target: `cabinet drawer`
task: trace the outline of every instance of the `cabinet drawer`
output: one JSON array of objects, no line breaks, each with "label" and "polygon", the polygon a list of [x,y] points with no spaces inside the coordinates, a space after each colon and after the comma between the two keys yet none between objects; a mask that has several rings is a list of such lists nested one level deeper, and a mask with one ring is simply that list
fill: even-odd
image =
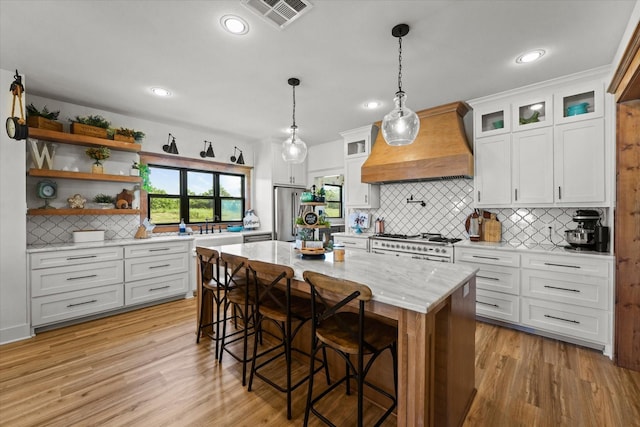
[{"label": "cabinet drawer", "polygon": [[525,298],[521,298],[522,306],[522,323],[535,328],[543,329],[550,332],[576,338],[604,344],[609,342],[609,315],[606,311],[535,299]]},{"label": "cabinet drawer", "polygon": [[519,269],[510,267],[505,267],[467,262],[458,262],[462,264],[470,265],[480,269],[476,276],[476,285],[478,289],[483,289],[492,291],[503,292],[515,295],[520,295],[520,278]]},{"label": "cabinet drawer", "polygon": [[549,271],[561,272],[587,276],[610,277],[610,272],[612,268],[612,261],[596,259],[592,257],[566,256],[558,255],[533,254],[522,254],[522,267],[525,268],[539,269]]},{"label": "cabinet drawer", "polygon": [[609,305],[609,289],[608,280],[600,277],[586,276],[564,273],[557,273],[546,271],[526,269],[522,269],[522,295],[557,302],[561,302],[599,309],[607,310]]},{"label": "cabinet drawer", "polygon": [[143,258],[125,259],[125,282],[165,276],[171,274],[186,272],[188,271],[188,263],[190,258],[186,252],[181,254],[156,256]]},{"label": "cabinet drawer", "polygon": [[335,242],[339,242],[344,244],[346,249],[358,249],[366,251],[368,250],[368,244],[369,240],[366,238],[352,238],[341,236],[335,236]]},{"label": "cabinet drawer", "polygon": [[30,268],[34,269],[85,264],[92,264],[97,262],[115,260],[123,258],[123,249],[119,246],[112,247],[92,248],[34,253],[30,254]]},{"label": "cabinet drawer", "polygon": [[119,260],[92,264],[89,269],[87,265],[80,265],[34,270],[30,271],[31,289],[33,297],[96,287],[123,282],[123,262]]},{"label": "cabinet drawer", "polygon": [[175,242],[162,242],[146,244],[138,244],[128,245],[124,247],[124,254],[125,258],[144,257],[158,255],[181,253],[186,253],[190,250],[191,241],[179,241]]},{"label": "cabinet drawer", "polygon": [[481,289],[476,289],[476,315],[503,320],[510,322],[517,323],[519,322],[519,297],[512,295],[489,291]]},{"label": "cabinet drawer", "polygon": [[125,284],[125,305],[130,305],[137,304],[164,298],[176,295],[184,294],[189,291],[188,280],[189,276],[186,272],[181,274],[172,275],[159,278],[147,279]]},{"label": "cabinet drawer", "polygon": [[487,264],[510,267],[520,267],[520,257],[519,253],[504,251],[489,250],[470,248],[462,248],[454,247],[455,263],[460,261],[483,264]]},{"label": "cabinet drawer", "polygon": [[124,302],[123,293],[123,284],[110,285],[94,288],[34,298],[31,299],[32,321],[32,326],[38,326],[68,320],[122,307]]}]

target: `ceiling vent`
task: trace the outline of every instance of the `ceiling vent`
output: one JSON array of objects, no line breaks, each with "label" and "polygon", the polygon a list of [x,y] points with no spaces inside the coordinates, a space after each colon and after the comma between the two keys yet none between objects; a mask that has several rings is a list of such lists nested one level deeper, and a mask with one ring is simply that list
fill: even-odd
[{"label": "ceiling vent", "polygon": [[242,4],[261,17],[261,18],[280,29],[282,29],[308,11],[314,6],[307,0],[242,0]]}]

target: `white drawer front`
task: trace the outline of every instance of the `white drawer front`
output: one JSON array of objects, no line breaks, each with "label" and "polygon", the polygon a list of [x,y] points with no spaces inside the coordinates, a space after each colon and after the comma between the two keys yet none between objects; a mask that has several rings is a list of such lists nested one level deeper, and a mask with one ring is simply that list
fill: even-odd
[{"label": "white drawer front", "polygon": [[604,344],[609,342],[609,315],[606,311],[541,300],[525,298],[523,296],[521,318],[523,324],[558,334]]},{"label": "white drawer front", "polygon": [[188,263],[190,258],[187,253],[157,256],[143,258],[125,259],[125,282],[165,276],[171,274],[186,272],[188,271]]},{"label": "white drawer front", "polygon": [[125,305],[130,305],[137,304],[164,298],[176,295],[185,294],[189,289],[189,275],[186,273],[181,273],[160,278],[148,279],[125,284]]},{"label": "white drawer front", "polygon": [[191,241],[180,241],[176,242],[163,242],[144,244],[138,244],[128,245],[124,247],[124,252],[125,258],[144,257],[159,255],[182,253],[188,252],[191,246]]},{"label": "white drawer front", "polygon": [[522,254],[522,267],[575,274],[589,276],[610,277],[612,268],[612,261],[595,259],[592,257],[566,256],[558,255],[533,254]]},{"label": "white drawer front", "polygon": [[519,311],[519,297],[512,295],[489,291],[481,289],[476,289],[476,315],[503,320],[514,323],[518,323],[520,318]]},{"label": "white drawer front", "polygon": [[475,263],[496,265],[510,267],[520,267],[520,256],[518,253],[505,251],[487,250],[471,248],[464,248],[454,247],[455,262],[468,262]]},{"label": "white drawer front", "polygon": [[91,288],[123,282],[123,262],[119,260],[87,265],[78,265],[53,268],[32,270],[30,273],[32,296],[34,297],[89,288]]},{"label": "white drawer front", "polygon": [[358,249],[368,251],[368,239],[364,238],[352,238],[341,236],[336,236],[335,239],[336,242],[342,243],[345,245],[345,249]]},{"label": "white drawer front", "polygon": [[32,318],[32,326],[38,326],[68,320],[110,310],[123,306],[124,302],[123,291],[123,284],[117,285],[110,285],[94,288],[35,298],[31,298]]},{"label": "white drawer front", "polygon": [[561,302],[605,310],[609,309],[609,290],[608,279],[590,276],[578,276],[574,274],[560,273],[538,270],[522,269],[522,295],[557,302]]},{"label": "white drawer front", "polygon": [[499,292],[503,292],[515,295],[520,295],[520,278],[519,269],[510,267],[505,267],[482,264],[466,262],[459,262],[463,264],[471,265],[480,269],[476,276],[476,285],[478,289],[482,289]]},{"label": "white drawer front", "polygon": [[74,250],[70,250],[43,252],[34,253],[30,254],[30,268],[34,269],[83,264],[93,264],[97,262],[115,260],[123,258],[123,249],[119,246],[95,248],[89,248]]}]

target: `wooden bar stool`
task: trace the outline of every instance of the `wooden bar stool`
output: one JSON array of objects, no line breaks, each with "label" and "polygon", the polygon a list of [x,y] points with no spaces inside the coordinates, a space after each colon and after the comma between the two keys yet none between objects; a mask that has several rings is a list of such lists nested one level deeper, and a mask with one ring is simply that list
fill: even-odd
[{"label": "wooden bar stool", "polygon": [[[258,353],[258,340],[259,334],[254,334],[254,348],[248,390],[251,391],[254,377],[258,377],[279,391],[287,394],[287,418],[292,419],[291,400],[291,393],[306,381],[312,375],[324,368],[329,382],[326,358],[322,359],[317,369],[299,379],[294,383],[292,379],[292,351],[310,357],[308,352],[292,347],[292,342],[304,324],[312,318],[311,304],[309,298],[293,294],[291,290],[291,282],[294,272],[290,267],[258,261],[249,260],[248,267],[250,285],[255,286],[257,322],[256,329],[262,334],[267,332],[262,326],[263,322],[268,321],[275,325],[280,334],[280,343]],[[286,369],[284,385],[260,371],[271,363],[280,359],[284,357]],[[320,311],[321,307],[316,308]],[[295,322],[296,326],[291,325]]]},{"label": "wooden bar stool", "polygon": [[[219,343],[221,336],[220,330],[222,321],[221,316],[221,309],[224,305],[225,294],[224,285],[220,280],[220,272],[219,255],[218,251],[212,249],[201,247],[196,247],[196,254],[200,270],[200,282],[199,291],[201,299],[197,338],[198,344],[204,329],[211,328],[212,332],[208,336],[215,341],[215,354],[218,359]],[[210,319],[204,324],[204,313],[211,301],[210,308]]]},{"label": "wooden bar stool", "polygon": [[[310,286],[313,315],[312,330],[314,337],[311,355],[310,372],[314,371],[315,354],[320,350],[331,349],[345,361],[345,376],[331,385],[317,396],[313,397],[313,375],[310,379],[304,421],[304,426],[308,425],[310,412],[329,425],[335,425],[315,408],[315,404],[341,384],[346,382],[346,392],[348,396],[351,392],[350,385],[351,379],[355,379],[357,386],[357,425],[361,427],[363,423],[363,395],[365,386],[389,399],[391,404],[375,425],[379,426],[392,412],[397,404],[397,328],[365,315],[365,304],[372,296],[370,288],[362,284],[342,279],[336,279],[316,272],[305,271],[302,276]],[[366,380],[366,376],[376,359],[388,348],[391,353],[393,364],[394,391],[393,395]],[[326,308],[322,313],[314,309],[320,303]],[[357,312],[353,310],[352,302],[357,302]],[[365,354],[370,358],[365,365],[364,360]],[[337,298],[343,298],[337,302],[332,302]],[[356,356],[354,360],[349,356]]]},{"label": "wooden bar stool", "polygon": [[[247,364],[251,359],[248,355],[248,339],[255,331],[255,295],[252,288],[247,285],[247,269],[248,259],[240,256],[222,252],[220,256],[221,270],[224,276],[221,280],[223,281],[225,290],[225,298],[223,310],[221,347],[218,361],[222,362],[224,352],[243,364],[242,371],[242,386],[246,385],[246,378]],[[237,351],[232,345],[242,340],[242,352]],[[231,333],[227,331],[229,321],[233,323],[234,329]],[[232,311],[232,316],[229,316],[230,307]],[[237,328],[240,321],[241,328]]]}]

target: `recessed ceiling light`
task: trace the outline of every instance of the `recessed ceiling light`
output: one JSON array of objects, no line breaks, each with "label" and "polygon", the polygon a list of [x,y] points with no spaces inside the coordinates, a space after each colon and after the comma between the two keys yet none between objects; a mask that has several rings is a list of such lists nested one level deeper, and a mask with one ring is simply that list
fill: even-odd
[{"label": "recessed ceiling light", "polygon": [[369,101],[364,104],[364,107],[367,109],[375,109],[381,106],[381,103],[377,101]]},{"label": "recessed ceiling light", "polygon": [[540,49],[536,49],[522,54],[516,58],[516,63],[529,63],[537,60],[544,56],[545,52],[544,50]]},{"label": "recessed ceiling light", "polygon": [[158,87],[153,87],[152,89],[151,87],[151,92],[155,95],[161,97],[169,97],[171,94],[171,92],[166,89]]},{"label": "recessed ceiling light", "polygon": [[226,15],[221,18],[220,22],[223,28],[227,31],[233,34],[238,35],[243,35],[249,32],[249,26],[247,22],[243,19],[237,16],[231,15]]}]

